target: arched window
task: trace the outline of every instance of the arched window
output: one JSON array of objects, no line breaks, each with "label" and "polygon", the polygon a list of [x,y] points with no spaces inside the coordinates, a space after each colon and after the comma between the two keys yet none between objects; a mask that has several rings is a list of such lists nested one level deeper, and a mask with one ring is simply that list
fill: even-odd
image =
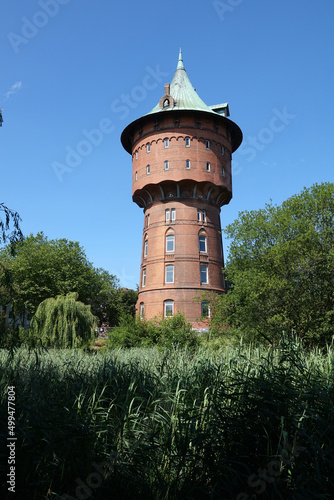
[{"label": "arched window", "polygon": [[199,252],[204,253],[208,252],[207,251],[207,240],[206,235],[204,231],[201,231],[199,234]]},{"label": "arched window", "polygon": [[144,303],[142,303],[144,302],[140,303],[140,311],[139,309],[140,315],[140,319],[143,319],[144,317]]},{"label": "arched window", "polygon": [[147,257],[148,247],[148,240],[147,235],[144,241],[144,257]]},{"label": "arched window", "polygon": [[172,317],[174,314],[174,301],[172,300],[167,300],[165,301],[164,302],[164,317]]},{"label": "arched window", "polygon": [[174,230],[169,229],[166,234],[166,252],[174,252],[175,250],[175,235],[173,231]]}]

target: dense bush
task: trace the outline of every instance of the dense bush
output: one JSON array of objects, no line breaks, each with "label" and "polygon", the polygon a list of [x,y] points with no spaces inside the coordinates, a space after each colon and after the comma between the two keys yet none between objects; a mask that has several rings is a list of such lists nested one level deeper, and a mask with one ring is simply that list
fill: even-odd
[{"label": "dense bush", "polygon": [[158,345],[164,347],[179,347],[184,346],[195,347],[199,342],[197,333],[193,331],[191,325],[184,316],[179,313],[171,318],[156,319],[149,321],[142,319],[138,317],[126,316],[121,320],[121,325],[110,332],[108,342],[109,347],[133,347]]}]

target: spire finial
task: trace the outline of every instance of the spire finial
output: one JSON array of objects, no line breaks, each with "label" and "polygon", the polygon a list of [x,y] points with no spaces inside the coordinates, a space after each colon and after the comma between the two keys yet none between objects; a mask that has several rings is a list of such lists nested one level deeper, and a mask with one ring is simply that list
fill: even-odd
[{"label": "spire finial", "polygon": [[181,47],[180,45],[179,53],[179,57],[178,62],[177,69],[185,69],[184,66],[182,56],[182,52]]}]

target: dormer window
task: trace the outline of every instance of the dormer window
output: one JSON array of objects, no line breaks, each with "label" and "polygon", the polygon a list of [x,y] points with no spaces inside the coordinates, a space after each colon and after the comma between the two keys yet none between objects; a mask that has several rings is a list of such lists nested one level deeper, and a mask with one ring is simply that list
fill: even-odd
[{"label": "dormer window", "polygon": [[168,83],[169,84],[165,84],[164,93],[159,102],[159,108],[166,109],[164,108],[173,107],[175,104],[175,102],[173,98],[170,94],[170,84]]}]

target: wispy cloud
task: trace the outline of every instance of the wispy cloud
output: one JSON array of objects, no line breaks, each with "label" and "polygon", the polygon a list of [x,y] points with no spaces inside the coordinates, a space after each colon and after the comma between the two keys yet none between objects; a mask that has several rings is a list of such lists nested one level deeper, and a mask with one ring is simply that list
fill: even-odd
[{"label": "wispy cloud", "polygon": [[20,90],[22,86],[22,82],[20,80],[19,82],[15,82],[8,91],[4,94],[5,100],[8,100],[10,96]]}]

